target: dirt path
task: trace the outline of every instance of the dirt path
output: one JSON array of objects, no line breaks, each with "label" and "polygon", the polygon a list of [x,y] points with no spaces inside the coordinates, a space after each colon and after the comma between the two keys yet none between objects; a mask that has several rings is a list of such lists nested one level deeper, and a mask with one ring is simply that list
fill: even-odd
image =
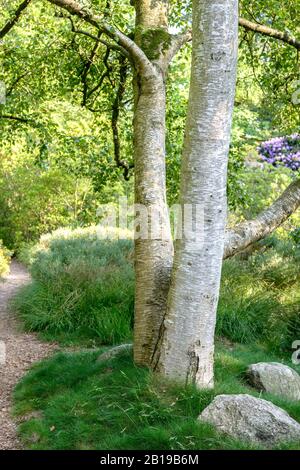
[{"label": "dirt path", "polygon": [[[14,386],[24,374],[32,363],[41,359],[48,355],[57,348],[53,345],[40,342],[34,335],[21,332],[17,321],[8,307],[8,302],[14,295],[19,288],[30,281],[30,277],[25,268],[15,261],[13,261],[10,274],[4,281],[0,281],[0,378],[0,450],[5,450],[20,449],[21,447],[16,435],[16,425],[13,421],[10,414],[11,410],[11,397]],[[6,360],[4,365],[1,353],[2,351],[5,343],[6,355]]]}]

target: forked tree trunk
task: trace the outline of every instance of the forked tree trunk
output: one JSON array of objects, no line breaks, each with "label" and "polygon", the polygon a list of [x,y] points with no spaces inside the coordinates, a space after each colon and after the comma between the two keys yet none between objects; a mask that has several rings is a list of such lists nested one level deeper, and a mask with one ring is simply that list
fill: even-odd
[{"label": "forked tree trunk", "polygon": [[134,358],[136,363],[145,366],[149,365],[161,322],[166,306],[173,252],[166,198],[165,151],[165,116],[166,108],[165,75],[166,71],[160,61],[161,51],[164,47],[164,42],[168,41],[167,22],[167,8],[168,2],[164,0],[135,0],[136,14],[136,42],[144,51],[154,66],[152,74],[137,74],[135,78],[134,150],[135,162],[135,203],[153,209],[161,214],[157,236],[152,237],[149,232],[149,239],[143,239],[144,233],[140,233],[141,237],[135,240],[135,269],[136,281],[135,304],[134,348]]},{"label": "forked tree trunk", "polygon": [[209,388],[213,386],[214,336],[223,252],[226,217],[226,187],[227,165],[231,124],[235,90],[238,36],[238,0],[193,0],[193,43],[192,70],[189,103],[182,167],[181,200],[183,208],[187,204],[203,206],[204,212],[204,220],[202,236],[198,235],[193,242],[187,235],[176,243],[173,271],[167,311],[162,329],[162,340],[155,355],[153,367],[165,376],[185,382],[195,382],[199,388]]}]

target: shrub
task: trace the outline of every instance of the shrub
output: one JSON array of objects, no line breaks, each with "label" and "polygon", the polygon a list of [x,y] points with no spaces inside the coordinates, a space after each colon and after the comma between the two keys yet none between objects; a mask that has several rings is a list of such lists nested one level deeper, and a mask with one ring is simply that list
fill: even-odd
[{"label": "shrub", "polygon": [[293,241],[295,245],[300,246],[300,227],[297,228],[291,232],[290,233],[289,235],[290,237]]},{"label": "shrub", "polygon": [[53,230],[63,225],[87,224],[92,219],[94,220],[96,215],[97,199],[90,182],[87,178],[76,178],[67,172],[55,167],[41,167],[36,164],[33,156],[19,156],[1,153],[0,158],[0,237],[8,248],[16,250],[25,242],[37,241],[42,233]]},{"label": "shrub", "polygon": [[3,245],[2,241],[0,239],[0,278],[8,274],[9,270],[10,260],[11,254]]},{"label": "shrub", "polygon": [[284,166],[294,171],[298,171],[300,168],[300,135],[296,134],[290,136],[278,137],[272,139],[264,142],[258,147],[258,151],[262,159],[266,162],[274,166]]},{"label": "shrub", "polygon": [[73,230],[69,229],[59,230],[42,238],[37,246],[22,250],[22,257],[31,262],[32,284],[24,288],[15,299],[14,304],[24,322],[27,330],[43,332],[57,339],[70,340],[81,338],[93,338],[104,344],[118,343],[131,337],[133,316],[134,286],[134,275],[131,261],[132,255],[132,241],[128,239],[118,240],[106,240],[97,238],[95,226],[91,228]]}]

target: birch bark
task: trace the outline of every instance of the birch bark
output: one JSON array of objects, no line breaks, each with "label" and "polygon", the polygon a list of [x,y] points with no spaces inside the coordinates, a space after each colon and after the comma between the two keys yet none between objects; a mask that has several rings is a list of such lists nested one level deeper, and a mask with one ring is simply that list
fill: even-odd
[{"label": "birch bark", "polygon": [[160,214],[157,236],[151,237],[150,231],[148,239],[139,238],[135,239],[135,274],[136,278],[135,303],[134,349],[134,359],[137,364],[148,366],[149,365],[163,315],[165,311],[172,263],[173,251],[166,197],[165,144],[165,124],[166,102],[165,79],[167,64],[162,59],[162,53],[169,45],[169,35],[167,31],[168,20],[167,16],[168,0],[135,0],[136,16],[136,34],[135,41],[146,54],[153,64],[152,74],[136,73],[134,86],[135,96],[134,131],[135,189],[135,203]]},{"label": "birch bark", "polygon": [[235,90],[238,37],[238,0],[193,0],[193,45],[192,68],[188,113],[182,167],[181,197],[182,211],[186,204],[204,206],[204,220],[202,236],[197,236],[194,242],[186,235],[176,243],[173,271],[167,311],[161,331],[162,338],[154,355],[153,366],[157,371],[168,377],[188,383],[195,382],[199,388],[213,388],[214,336],[224,243],[224,235],[226,220],[226,188],[227,166],[231,124]]}]

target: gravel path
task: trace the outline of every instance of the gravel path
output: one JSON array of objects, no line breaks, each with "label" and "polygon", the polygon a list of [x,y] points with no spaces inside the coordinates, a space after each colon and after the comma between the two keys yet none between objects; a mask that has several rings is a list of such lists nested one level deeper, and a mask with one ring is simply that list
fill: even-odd
[{"label": "gravel path", "polygon": [[[4,281],[0,281],[0,450],[7,450],[20,449],[21,445],[17,438],[16,431],[16,426],[11,417],[12,393],[13,389],[16,384],[25,373],[32,363],[44,358],[57,349],[57,346],[39,341],[33,334],[22,333],[17,321],[8,307],[8,302],[14,295],[19,288],[30,281],[30,276],[24,267],[15,261],[13,261],[10,274]],[[4,365],[1,351],[3,354],[3,344],[5,344],[6,354],[6,360]]]}]

